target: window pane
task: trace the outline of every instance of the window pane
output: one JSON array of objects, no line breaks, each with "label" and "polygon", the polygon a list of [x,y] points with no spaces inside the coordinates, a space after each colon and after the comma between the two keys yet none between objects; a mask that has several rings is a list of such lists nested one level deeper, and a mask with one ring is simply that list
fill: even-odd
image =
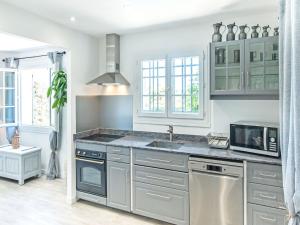
[{"label": "window pane", "polygon": [[150,93],[149,87],[150,83],[149,84],[150,80],[151,79],[144,78],[143,81],[143,94],[145,95],[149,95]]},{"label": "window pane", "polygon": [[182,97],[180,96],[175,96],[175,112],[182,112]]},{"label": "window pane", "polygon": [[8,107],[10,108],[5,108],[5,122],[8,123],[15,123],[15,108],[13,107]]},{"label": "window pane", "polygon": [[182,58],[175,58],[174,61],[173,65],[174,63],[174,66],[182,66],[183,65]]},{"label": "window pane", "polygon": [[5,90],[5,106],[14,106],[15,104],[15,90],[13,89],[7,89],[9,90]]},{"label": "window pane", "polygon": [[147,110],[146,111],[150,110],[149,101],[149,96],[143,96],[143,101],[142,99],[143,103],[143,110]]},{"label": "window pane", "polygon": [[15,73],[13,72],[6,72],[5,75],[5,87],[10,88],[14,88],[15,86]]},{"label": "window pane", "polygon": [[149,60],[141,62],[142,68],[142,89],[141,93],[142,97],[142,111],[153,112],[165,112],[165,78],[166,72],[165,63],[165,59],[159,59],[157,60]]},{"label": "window pane", "polygon": [[174,69],[175,71],[174,75],[179,76],[183,75],[182,74],[182,67],[175,67]]},{"label": "window pane", "polygon": [[0,108],[0,124],[3,124],[4,120],[3,122],[3,108]]},{"label": "window pane", "polygon": [[21,72],[21,121],[23,124],[41,126],[50,126],[50,101],[47,97],[47,90],[50,84],[50,71],[46,68],[39,69],[23,70]]},{"label": "window pane", "polygon": [[[200,61],[198,56],[196,57],[174,58],[173,57],[172,62],[173,68],[170,70],[174,73],[171,74],[172,78],[172,97],[174,106],[172,108],[175,112],[190,113],[195,113],[199,112],[199,94],[200,88],[199,69],[200,65],[199,64]],[[182,67],[176,67],[175,65],[180,63],[178,62],[182,62]],[[183,67],[182,74],[178,76],[179,72],[178,68],[182,69]]]},{"label": "window pane", "polygon": [[[3,107],[4,106],[3,101],[3,89],[0,88],[0,107]],[[0,117],[0,119],[1,119],[1,118]]]},{"label": "window pane", "polygon": [[4,72],[0,72],[0,88],[2,88],[4,84],[3,85],[3,80],[4,74],[3,76]]}]

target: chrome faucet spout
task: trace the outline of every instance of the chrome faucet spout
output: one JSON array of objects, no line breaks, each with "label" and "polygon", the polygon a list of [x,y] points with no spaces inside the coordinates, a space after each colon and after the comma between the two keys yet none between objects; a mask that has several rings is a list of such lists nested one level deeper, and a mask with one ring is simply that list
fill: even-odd
[{"label": "chrome faucet spout", "polygon": [[173,140],[173,133],[174,135],[173,129],[173,125],[169,125],[169,129],[167,131],[169,134],[169,141],[172,142]]}]

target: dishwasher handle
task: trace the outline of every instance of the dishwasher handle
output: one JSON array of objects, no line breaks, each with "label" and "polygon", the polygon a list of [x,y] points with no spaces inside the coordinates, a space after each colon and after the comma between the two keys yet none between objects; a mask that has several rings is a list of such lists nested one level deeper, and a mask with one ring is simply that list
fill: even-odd
[{"label": "dishwasher handle", "polygon": [[217,174],[221,175],[237,177],[243,177],[244,173],[243,171],[243,167],[239,166],[228,165],[211,163],[205,162],[198,162],[190,161],[189,164],[189,170],[192,171],[196,171],[200,172]]}]

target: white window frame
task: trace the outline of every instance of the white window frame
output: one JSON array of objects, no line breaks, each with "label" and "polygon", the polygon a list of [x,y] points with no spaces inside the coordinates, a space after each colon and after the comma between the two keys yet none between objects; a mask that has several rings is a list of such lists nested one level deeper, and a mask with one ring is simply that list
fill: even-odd
[{"label": "white window frame", "polygon": [[[51,104],[52,106],[51,97],[49,100],[49,110],[50,108],[49,117],[49,124],[44,126],[40,125],[28,124],[22,124],[21,118],[19,115],[19,118],[20,130],[24,132],[41,133],[49,133],[50,128],[51,130],[52,119],[52,115],[51,117],[52,111]],[[50,79],[49,84],[51,84],[52,78],[52,72],[53,68],[50,66],[42,64],[38,64],[35,66],[26,68],[22,68],[18,70],[18,74],[19,78],[18,84],[19,94],[21,90],[21,83],[22,81],[20,73],[21,70],[26,70],[35,69],[48,68],[49,70],[49,75]],[[19,97],[19,110],[21,116],[22,110],[22,104],[21,97]]]},{"label": "white window frame", "polygon": [[[205,64],[204,59],[204,53],[195,52],[193,53],[179,54],[169,55],[168,58],[168,66],[169,64],[167,76],[169,80],[168,83],[168,91],[169,89],[168,98],[168,117],[170,118],[187,119],[194,119],[203,120],[204,118],[204,112],[205,108],[204,103],[204,68]],[[172,75],[171,71],[172,67],[172,62],[171,62],[173,58],[179,58],[192,57],[195,56],[199,57],[199,97],[199,111],[198,113],[178,112],[173,112],[172,107],[174,104],[172,97],[172,92],[174,88],[172,84]]]},{"label": "white window frame", "polygon": [[[143,117],[147,118],[147,117],[151,118],[152,117],[156,118],[183,119],[204,120],[205,118],[206,105],[205,100],[205,89],[204,72],[206,64],[205,63],[205,56],[204,52],[194,51],[190,51],[182,54],[176,53],[178,54],[159,55],[151,57],[145,57],[137,62],[139,80],[137,85],[138,97],[138,104],[137,115],[142,118]],[[199,56],[199,66],[200,64],[199,73],[199,84],[200,88],[199,95],[199,113],[182,113],[172,112],[172,97],[171,93],[173,86],[172,88],[171,63],[172,58],[181,57],[190,57],[193,56]],[[143,112],[142,109],[143,105],[142,104],[142,90],[143,86],[142,67],[142,62],[148,60],[157,60],[160,59],[166,59],[166,79],[165,83],[166,87],[166,94],[165,92],[166,100],[166,104],[165,109],[166,109],[164,113],[152,112]]]},{"label": "white window frame", "polygon": [[[18,95],[19,97],[18,90],[19,92],[18,85],[18,74],[16,69],[5,68],[1,68],[0,71],[1,72],[14,72],[15,74],[15,107],[15,123],[7,123],[6,124],[4,120],[3,122],[5,123],[2,124],[0,124],[0,127],[6,127],[13,126],[17,126],[19,121],[19,106],[18,99],[19,101]],[[3,117],[5,120],[5,110],[6,106],[4,105],[3,110]],[[3,104],[6,104],[5,103],[5,93],[3,96]],[[3,82],[5,82],[4,79]],[[3,87],[4,89],[4,86]]]},{"label": "white window frame", "polygon": [[[141,60],[139,60],[137,64],[139,69],[138,75],[139,77],[137,88],[139,94],[138,95],[138,102],[139,102],[137,111],[139,116],[144,117],[167,117],[168,111],[168,103],[167,105],[168,97],[168,92],[167,88],[168,76],[167,77],[168,67],[167,56],[165,55],[163,56],[161,56],[144,58]],[[158,60],[160,59],[164,59],[166,64],[166,68],[165,85],[165,112],[155,112],[143,111],[143,101],[142,97],[143,89],[142,91],[143,85],[142,67],[142,63],[143,61],[152,60]]]}]

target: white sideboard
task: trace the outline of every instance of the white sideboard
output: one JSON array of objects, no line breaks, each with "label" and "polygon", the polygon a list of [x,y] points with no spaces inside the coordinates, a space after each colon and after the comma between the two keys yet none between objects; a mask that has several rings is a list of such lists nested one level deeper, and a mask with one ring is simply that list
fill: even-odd
[{"label": "white sideboard", "polygon": [[4,177],[18,181],[19,185],[23,185],[25,180],[29,178],[41,175],[41,148],[20,146],[21,147],[17,149],[13,149],[10,145],[6,146],[0,146],[0,177]]}]

